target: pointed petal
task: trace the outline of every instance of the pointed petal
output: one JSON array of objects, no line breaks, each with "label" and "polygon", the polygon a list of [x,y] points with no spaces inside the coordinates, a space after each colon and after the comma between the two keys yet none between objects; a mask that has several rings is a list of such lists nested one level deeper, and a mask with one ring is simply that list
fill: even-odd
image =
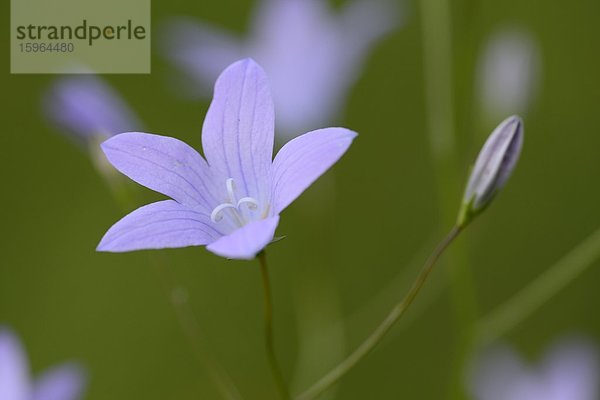
[{"label": "pointed petal", "polygon": [[28,365],[20,342],[16,336],[10,331],[6,329],[0,329],[0,400],[29,400],[30,393],[28,373]]},{"label": "pointed petal", "polygon": [[273,103],[267,78],[262,68],[249,58],[230,65],[220,76],[216,82],[214,96],[203,125],[202,140],[204,152],[210,167],[226,177],[234,179],[237,188],[241,191],[240,197],[250,196],[261,202],[268,201],[269,185],[268,176],[272,158],[274,134],[274,118]]},{"label": "pointed petal", "polygon": [[102,143],[102,148],[107,158],[113,166],[133,180],[149,188],[172,198],[182,204],[209,213],[219,201],[212,197],[212,193],[216,193],[211,176],[206,163],[199,153],[182,141],[169,137],[137,132],[128,132],[113,137]]},{"label": "pointed petal", "polygon": [[307,133],[286,143],[276,156],[272,168],[273,179],[272,190],[273,212],[277,215],[294,200],[320,176],[332,166],[346,151],[357,134],[352,131],[342,128],[326,128]]},{"label": "pointed petal", "polygon": [[348,73],[353,66],[343,60],[342,36],[328,2],[320,0],[287,0],[283,1],[261,1],[257,13],[252,21],[252,35],[248,39],[249,52],[263,65],[268,75],[276,105],[277,138],[286,141],[317,126],[324,126],[339,109],[343,102]]},{"label": "pointed petal", "polygon": [[273,239],[275,231],[279,221],[279,216],[278,215],[266,219],[252,222],[236,230],[230,234],[221,238],[207,246],[208,250],[220,256],[232,259],[252,259]]},{"label": "pointed petal", "polygon": [[190,209],[172,200],[167,200],[150,204],[137,209],[120,220],[107,231],[97,248],[98,251],[115,252],[122,252],[145,249],[174,248],[201,245],[212,242],[222,235],[212,226],[209,216]]},{"label": "pointed petal", "polygon": [[76,400],[81,398],[81,394],[85,385],[85,376],[83,370],[75,364],[66,364],[53,369],[43,374],[37,381],[34,390],[32,400]]}]

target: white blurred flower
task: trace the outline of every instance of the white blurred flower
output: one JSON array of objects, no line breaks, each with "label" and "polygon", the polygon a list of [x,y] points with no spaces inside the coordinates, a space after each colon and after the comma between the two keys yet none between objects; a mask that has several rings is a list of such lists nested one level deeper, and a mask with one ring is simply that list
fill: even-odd
[{"label": "white blurred flower", "polygon": [[599,395],[600,367],[597,349],[590,343],[581,339],[565,339],[552,346],[537,367],[526,364],[513,349],[507,346],[498,346],[485,352],[477,359],[472,368],[469,378],[469,385],[474,400],[597,400]]},{"label": "white blurred flower", "polygon": [[491,120],[496,120],[506,115],[518,113],[522,115],[526,113],[537,90],[541,71],[541,52],[538,44],[533,35],[525,30],[508,27],[503,27],[492,34],[488,40],[479,58],[477,74],[478,78],[477,87],[479,101],[486,117]]},{"label": "white blurred flower", "polygon": [[330,121],[340,109],[350,87],[357,79],[363,63],[373,44],[399,24],[399,19],[392,3],[384,0],[352,0],[338,12],[331,9],[325,0],[263,0],[252,20],[248,36],[242,39],[208,24],[184,18],[174,19],[165,25],[162,48],[167,57],[194,80],[194,87],[201,89],[193,95],[210,96],[213,82],[221,70],[234,60],[250,56],[264,67],[269,77],[278,114],[277,119],[278,132],[288,139],[308,129],[313,129]]}]

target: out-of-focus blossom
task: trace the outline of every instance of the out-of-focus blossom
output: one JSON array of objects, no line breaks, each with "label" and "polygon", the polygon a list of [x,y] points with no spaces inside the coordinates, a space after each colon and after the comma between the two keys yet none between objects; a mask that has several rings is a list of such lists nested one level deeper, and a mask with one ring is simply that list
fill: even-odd
[{"label": "out-of-focus blossom", "polygon": [[345,153],[357,134],[344,128],[326,128],[307,133],[287,143],[272,161],[274,134],[274,107],[265,73],[252,59],[245,59],[232,64],[219,77],[215,86],[214,97],[205,119],[202,131],[202,142],[206,161],[198,152],[179,140],[168,137],[136,132],[125,133],[115,136],[101,145],[105,154],[114,167],[135,181],[174,199],[149,204],[134,211],[112,226],[98,245],[98,251],[122,252],[135,250],[206,245],[208,250],[220,256],[235,259],[251,259],[272,240],[282,211]]},{"label": "out-of-focus blossom", "polygon": [[88,145],[90,141],[98,142],[98,137],[105,139],[115,134],[140,128],[140,122],[136,116],[119,94],[106,83],[94,75],[84,75],[59,79],[54,83],[43,98],[43,106],[46,116],[63,132],[70,135],[78,141]]},{"label": "out-of-focus blossom", "polygon": [[350,87],[357,78],[367,55],[376,42],[399,24],[396,11],[390,2],[383,0],[352,0],[338,12],[331,9],[325,0],[263,0],[253,19],[248,37],[241,39],[218,28],[185,18],[176,19],[167,24],[164,31],[163,52],[195,81],[195,87],[200,89],[199,95],[208,95],[210,86],[220,71],[234,60],[249,56],[257,60],[265,69],[269,77],[278,114],[277,119],[278,132],[288,139],[314,127],[329,123],[341,107]]},{"label": "out-of-focus blossom", "polygon": [[523,122],[519,116],[510,116],[503,121],[492,133],[488,138],[478,156],[467,185],[458,219],[458,226],[464,226],[475,215],[482,211],[487,206],[497,193],[504,185],[511,174],[520,156],[523,140],[524,131]]},{"label": "out-of-focus blossom", "polygon": [[523,361],[515,351],[507,346],[499,346],[484,352],[474,364],[469,377],[469,384],[474,400],[597,400],[600,395],[599,385],[600,379],[600,367],[597,350],[592,344],[580,339],[565,339],[552,346],[537,367],[532,366]]},{"label": "out-of-focus blossom", "polygon": [[535,38],[525,30],[505,27],[494,32],[488,40],[480,57],[478,65],[478,100],[487,119],[496,120],[506,115],[515,114],[526,114],[531,102],[534,97],[538,87],[541,67],[541,53]]},{"label": "out-of-focus blossom", "polygon": [[114,168],[109,164],[100,149],[100,143],[113,135],[123,132],[141,129],[141,124],[137,117],[117,92],[105,82],[96,76],[89,74],[64,78],[57,80],[46,93],[43,99],[43,110],[48,119],[54,123],[61,132],[65,133],[88,150],[91,160],[99,173],[113,186],[118,180]]},{"label": "out-of-focus blossom", "polygon": [[20,341],[11,331],[5,328],[0,328],[0,400],[79,400],[85,385],[84,373],[79,366],[72,364],[63,364],[44,373],[34,381],[29,377],[29,367]]}]

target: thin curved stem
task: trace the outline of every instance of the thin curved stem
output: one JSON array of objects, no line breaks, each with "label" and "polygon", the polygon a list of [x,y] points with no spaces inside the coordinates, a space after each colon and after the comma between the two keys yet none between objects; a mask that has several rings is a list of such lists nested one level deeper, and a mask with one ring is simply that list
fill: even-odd
[{"label": "thin curved stem", "polygon": [[543,273],[535,280],[487,316],[479,321],[477,325],[477,331],[482,342],[489,342],[503,335],[528,317],[539,308],[555,294],[576,278],[586,269],[600,258],[600,227],[576,247]]},{"label": "thin curved stem", "polygon": [[277,388],[282,399],[288,400],[290,397],[283,375],[275,354],[273,336],[273,324],[272,297],[265,250],[257,255],[260,265],[264,296],[264,320],[265,338],[266,352],[269,363]]},{"label": "thin curved stem", "polygon": [[344,360],[323,377],[304,392],[299,395],[295,400],[310,400],[315,398],[332,386],[361,360],[374,349],[410,306],[424,284],[426,280],[439,258],[447,248],[458,235],[462,231],[461,227],[455,226],[448,234],[438,245],[425,263],[416,279],[402,301],[392,308],[388,315],[366,340],[361,344]]}]

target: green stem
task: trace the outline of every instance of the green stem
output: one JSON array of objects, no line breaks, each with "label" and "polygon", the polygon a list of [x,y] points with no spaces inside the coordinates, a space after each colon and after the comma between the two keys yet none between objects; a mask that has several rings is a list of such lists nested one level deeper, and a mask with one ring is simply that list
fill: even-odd
[{"label": "green stem", "polygon": [[[456,142],[453,99],[452,29],[450,4],[449,0],[420,0],[423,44],[423,60],[426,102],[427,124],[432,152],[441,219],[441,226],[447,226],[455,221],[457,201],[460,197],[459,188],[456,184],[460,179]],[[464,245],[457,245],[448,261],[448,269],[451,294],[457,329],[456,349],[457,361],[453,370],[457,372],[452,377],[451,389],[456,399],[465,398],[459,376],[462,371],[473,341],[473,327],[476,320],[475,293],[472,274],[469,267],[467,251]]]},{"label": "green stem", "polygon": [[462,228],[455,226],[442,241],[438,245],[426,261],[419,274],[406,295],[396,306],[394,306],[388,315],[366,340],[361,344],[344,360],[318,381],[297,397],[296,400],[310,400],[315,398],[321,394],[333,385],[356,365],[361,360],[374,349],[394,325],[402,316],[409,307],[419,292],[438,259],[457,236],[461,232]]},{"label": "green stem", "polygon": [[[455,153],[455,142],[454,131],[452,76],[452,37],[449,5],[447,0],[421,0],[422,33],[423,37],[423,58],[429,133],[434,159],[443,162],[452,158]],[[452,170],[455,171],[457,166],[455,165]]]},{"label": "green stem", "polygon": [[265,251],[261,251],[257,256],[260,264],[264,296],[264,319],[265,341],[267,356],[271,370],[274,379],[281,398],[285,400],[289,400],[290,396],[283,375],[275,354],[273,338],[273,322],[272,299],[270,283],[268,271]]},{"label": "green stem", "polygon": [[484,342],[489,342],[503,335],[531,315],[554,295],[566,286],[600,258],[600,229],[597,230],[527,286],[486,317],[479,321],[477,326],[480,339]]}]

